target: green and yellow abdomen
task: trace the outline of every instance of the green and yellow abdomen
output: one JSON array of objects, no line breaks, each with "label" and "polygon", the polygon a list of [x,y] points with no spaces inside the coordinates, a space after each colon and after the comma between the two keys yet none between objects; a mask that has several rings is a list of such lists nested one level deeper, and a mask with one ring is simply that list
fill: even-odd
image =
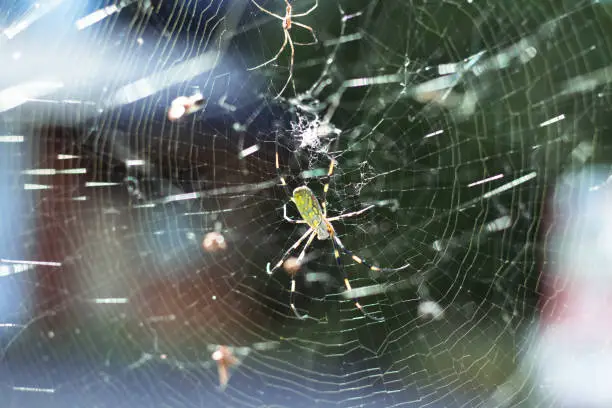
[{"label": "green and yellow abdomen", "polygon": [[316,233],[319,240],[323,240],[329,238],[329,233],[322,208],[318,200],[315,196],[311,189],[306,186],[302,186],[294,189],[292,199],[296,206],[302,218]]}]

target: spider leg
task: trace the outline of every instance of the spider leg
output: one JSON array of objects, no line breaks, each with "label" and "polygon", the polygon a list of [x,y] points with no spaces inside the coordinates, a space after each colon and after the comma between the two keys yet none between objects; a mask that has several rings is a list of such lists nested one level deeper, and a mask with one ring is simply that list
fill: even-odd
[{"label": "spider leg", "polygon": [[284,177],[281,173],[280,170],[280,166],[278,148],[278,134],[275,141],[276,145],[275,163],[277,175],[280,181],[283,188],[288,196],[292,195],[288,188],[287,183]]},{"label": "spider leg", "polygon": [[300,263],[303,259],[305,255],[307,250],[316,236],[317,236],[316,232],[315,234],[312,234],[306,243],[302,251],[298,257],[298,263]]},{"label": "spider leg", "polygon": [[[316,9],[318,6],[318,0],[315,0],[315,4],[308,10],[305,12],[297,14],[292,14],[291,18],[297,17],[301,17],[306,16]],[[286,3],[289,4],[287,0],[286,1]]]},{"label": "spider leg", "polygon": [[342,214],[333,217],[327,218],[327,221],[335,221],[344,218],[348,218],[357,216],[365,212],[374,207],[376,206],[374,205],[370,205],[370,206],[354,212]]},{"label": "spider leg", "polygon": [[248,68],[247,69],[248,71],[255,70],[264,66],[276,60],[284,50],[286,46],[289,36],[287,30],[284,30],[285,36],[284,41],[280,49],[274,57],[267,61],[254,67]]},{"label": "spider leg", "polygon": [[346,248],[337,235],[333,234],[332,238],[342,251],[349,256],[356,262],[360,264],[363,264],[373,271],[382,272],[390,272],[399,271],[407,268],[411,265],[409,263],[397,268],[384,268],[372,265],[364,259],[357,256],[353,252]]},{"label": "spider leg", "polygon": [[303,241],[312,234],[314,235],[316,232],[310,228],[284,253],[279,261],[275,265],[271,270],[269,262],[266,266],[266,270],[269,275],[273,273],[276,269],[280,267],[286,259],[289,254],[294,250],[298,248]]},{"label": "spider leg", "polygon": [[[341,256],[336,246],[337,241],[332,238],[332,243],[334,250],[334,256],[338,267],[341,271],[343,276],[343,280],[347,291],[351,291],[352,289],[349,281],[348,276],[342,265],[340,257]],[[368,318],[377,322],[382,322],[386,319],[382,318],[376,317],[366,312],[362,305],[360,303],[358,298],[354,296],[353,300],[356,307],[360,310],[362,314]],[[335,234],[332,233],[333,238],[336,238]]]},{"label": "spider leg", "polygon": [[[285,40],[284,47],[286,44],[287,40],[288,40],[290,47],[291,51],[289,71],[289,75],[287,80],[285,84],[279,93],[278,92],[277,99],[283,93],[290,82],[291,82],[293,74],[294,57],[295,51],[294,45],[290,35],[287,29],[284,30],[285,34]],[[297,93],[295,89],[295,85],[292,81],[293,85],[294,93]]]},{"label": "spider leg", "polygon": [[294,42],[295,45],[301,45],[299,46],[306,45],[312,45],[318,43],[318,39],[315,34],[313,29],[311,27],[301,23],[296,22],[292,22],[292,25],[295,25],[303,28],[309,30],[313,37],[314,41],[308,42],[308,43]]},{"label": "spider leg", "polygon": [[281,16],[277,14],[271,12],[259,5],[256,1],[252,0],[250,1],[255,4],[260,10],[264,12],[281,20],[283,20],[285,19]]},{"label": "spider leg", "polygon": [[295,220],[288,217],[287,212],[287,205],[286,203],[283,207],[284,219],[289,222],[295,224],[305,224],[306,222],[307,221],[301,220]]},{"label": "spider leg", "polygon": [[[327,212],[327,194],[329,189],[329,185],[331,177],[333,174],[336,162],[333,158],[330,160],[330,164],[328,170],[326,183],[324,184],[323,191],[323,196],[321,204],[322,205],[323,213],[324,218],[326,218]],[[329,218],[328,221],[330,221]]]},{"label": "spider leg", "polygon": [[[295,275],[293,273],[291,283],[290,302],[290,306],[297,318],[302,320],[308,318],[308,315],[301,315],[297,310],[295,306],[294,297],[296,284],[295,281]],[[308,240],[298,258],[298,265],[304,257],[307,250],[311,244],[316,234],[313,233]]]}]

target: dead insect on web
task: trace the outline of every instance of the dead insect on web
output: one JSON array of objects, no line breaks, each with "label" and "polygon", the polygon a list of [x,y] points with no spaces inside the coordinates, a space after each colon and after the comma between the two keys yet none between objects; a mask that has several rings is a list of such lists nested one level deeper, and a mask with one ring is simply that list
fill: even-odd
[{"label": "dead insect on web", "polygon": [[206,252],[211,253],[222,251],[227,249],[227,243],[223,235],[217,232],[210,232],[206,234],[202,243],[202,247]]},{"label": "dead insect on web", "polygon": [[285,260],[283,264],[283,269],[284,267],[285,271],[291,275],[295,275],[300,270],[302,263],[295,257],[291,257],[286,260]]},{"label": "dead insect on web", "polygon": [[232,350],[226,346],[219,346],[211,355],[212,359],[217,362],[218,373],[219,377],[219,388],[222,392],[226,388],[230,378],[229,369],[238,363],[238,359],[234,356]]},{"label": "dead insect on web", "polygon": [[205,102],[205,98],[199,93],[197,93],[189,97],[185,96],[180,96],[174,99],[171,104],[170,108],[168,110],[168,120],[174,121],[179,119],[186,115],[194,113],[202,109]]}]

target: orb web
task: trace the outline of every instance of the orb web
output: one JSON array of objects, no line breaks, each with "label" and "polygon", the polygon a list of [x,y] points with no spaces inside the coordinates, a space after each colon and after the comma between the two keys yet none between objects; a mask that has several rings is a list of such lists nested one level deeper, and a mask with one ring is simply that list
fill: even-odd
[{"label": "orb web", "polygon": [[[72,2],[68,0],[6,5],[0,37],[5,74],[0,81],[2,191],[5,195],[0,271],[3,294],[0,301],[0,386],[11,406],[207,406],[420,406],[504,406],[533,398],[519,368],[528,350],[536,355],[531,328],[536,324],[547,227],[543,208],[559,175],[606,159],[609,62],[609,6],[603,2],[461,1],[320,1],[310,14],[295,18],[290,32],[292,43],[309,42],[309,32],[295,22],[313,27],[318,43],[296,46],[292,80],[279,97],[290,72],[290,47],[265,66],[247,71],[275,56],[284,41],[282,22],[248,1],[174,1]],[[267,272],[307,229],[282,218],[285,204],[289,218],[300,219],[290,196],[293,189],[306,184],[321,201],[331,159],[337,163],[326,194],[328,218],[373,206],[358,216],[333,221],[336,234],[350,252],[378,267],[406,269],[378,273],[344,254],[339,267],[331,240],[315,240],[299,265],[297,248],[282,268]],[[270,12],[285,16],[285,2],[268,0],[257,3]],[[296,282],[295,306],[310,318],[297,320],[290,307],[291,278]],[[308,11],[315,1],[291,1],[294,15]],[[369,314],[385,319],[377,323],[354,307],[354,296]],[[348,275],[352,290],[346,292],[342,272]]]}]

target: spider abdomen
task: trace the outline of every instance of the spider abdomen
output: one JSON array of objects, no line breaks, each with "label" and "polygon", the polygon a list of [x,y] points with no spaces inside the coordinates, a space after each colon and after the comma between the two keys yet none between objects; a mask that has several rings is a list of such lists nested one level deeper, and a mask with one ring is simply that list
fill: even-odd
[{"label": "spider abdomen", "polygon": [[329,238],[328,224],[326,221],[321,205],[311,189],[306,186],[302,186],[294,189],[292,199],[296,206],[303,220],[315,231],[319,240],[324,240]]}]

